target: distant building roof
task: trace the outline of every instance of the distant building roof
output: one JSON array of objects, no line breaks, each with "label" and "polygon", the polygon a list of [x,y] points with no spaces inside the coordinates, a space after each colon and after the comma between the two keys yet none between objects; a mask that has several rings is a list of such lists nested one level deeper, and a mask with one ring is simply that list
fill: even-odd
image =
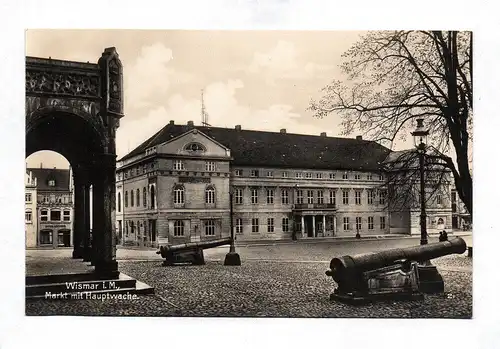
[{"label": "distant building roof", "polygon": [[119,161],[125,160],[144,153],[146,149],[163,143],[195,128],[230,149],[233,158],[232,165],[237,166],[255,166],[293,168],[364,170],[379,170],[381,162],[391,153],[389,149],[373,141],[358,139],[294,134],[283,132],[274,132],[245,130],[238,127],[234,129],[204,126],[176,125],[171,122],[124,157]]},{"label": "distant building roof", "polygon": [[[37,190],[54,191],[70,191],[70,169],[59,169],[37,168],[28,168],[27,171],[31,171],[37,180]],[[51,186],[51,181],[54,181],[54,186]]]}]

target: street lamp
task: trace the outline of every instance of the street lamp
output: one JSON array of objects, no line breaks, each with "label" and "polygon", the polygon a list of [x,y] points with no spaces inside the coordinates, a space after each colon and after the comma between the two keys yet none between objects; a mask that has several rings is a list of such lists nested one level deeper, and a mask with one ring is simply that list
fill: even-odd
[{"label": "street lamp", "polygon": [[235,246],[234,242],[235,240],[234,236],[233,215],[233,200],[234,190],[231,186],[229,190],[230,206],[230,222],[231,238],[230,249],[225,258],[224,265],[236,266],[240,266],[241,264],[241,260],[239,255],[235,250]]},{"label": "street lamp", "polygon": [[429,133],[428,129],[425,128],[423,124],[423,119],[419,118],[421,119],[417,119],[417,126],[416,130],[412,134],[414,140],[414,144],[416,148],[419,158],[420,182],[420,221],[421,237],[420,244],[425,245],[428,243],[427,236],[425,201],[425,156],[427,144],[427,137]]},{"label": "street lamp", "polygon": [[[424,127],[423,120],[424,119],[420,118],[417,121],[417,128],[411,133],[414,139],[414,143],[419,157],[420,183],[420,224],[421,236],[420,245],[426,245],[428,242],[427,236],[425,190],[425,158],[427,146],[427,137],[430,131]],[[420,289],[421,292],[430,293],[440,293],[444,291],[444,282],[436,267],[428,260],[421,262],[418,266]]]}]

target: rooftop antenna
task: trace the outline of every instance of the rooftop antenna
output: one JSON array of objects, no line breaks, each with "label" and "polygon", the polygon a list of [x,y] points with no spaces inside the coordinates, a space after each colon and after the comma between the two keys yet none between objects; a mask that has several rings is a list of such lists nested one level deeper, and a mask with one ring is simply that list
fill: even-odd
[{"label": "rooftop antenna", "polygon": [[202,126],[210,126],[212,125],[208,124],[208,114],[206,111],[204,103],[204,91],[202,88],[201,93],[201,114],[202,120],[201,122]]}]

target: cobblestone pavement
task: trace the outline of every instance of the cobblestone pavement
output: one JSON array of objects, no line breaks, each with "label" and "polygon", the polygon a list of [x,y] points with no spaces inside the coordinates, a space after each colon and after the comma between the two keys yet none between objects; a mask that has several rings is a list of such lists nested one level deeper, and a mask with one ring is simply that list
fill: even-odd
[{"label": "cobblestone pavement", "polygon": [[[207,264],[203,266],[187,266],[165,267],[161,265],[160,258],[152,251],[128,252],[127,257],[120,259],[119,267],[122,272],[155,287],[155,295],[138,295],[136,300],[27,300],[26,315],[96,315],[119,316],[234,316],[271,317],[381,317],[404,318],[472,318],[472,259],[464,255],[446,256],[432,261],[440,270],[445,282],[445,293],[441,295],[426,295],[424,301],[400,302],[387,302],[361,306],[352,306],[330,301],[329,296],[335,286],[331,278],[325,276],[331,258],[339,255],[360,253],[364,251],[391,248],[384,244],[340,244],[335,247],[328,244],[292,244],[280,246],[260,246],[238,249],[242,257],[242,266],[236,267],[223,266],[223,257],[228,249],[212,249],[206,256]],[[136,261],[150,255],[147,261]]]}]

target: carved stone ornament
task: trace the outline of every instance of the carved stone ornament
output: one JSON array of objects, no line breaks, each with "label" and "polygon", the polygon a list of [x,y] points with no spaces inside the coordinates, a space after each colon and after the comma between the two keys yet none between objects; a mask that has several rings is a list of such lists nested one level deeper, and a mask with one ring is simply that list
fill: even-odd
[{"label": "carved stone ornament", "polygon": [[36,93],[62,95],[68,96],[91,97],[99,98],[99,77],[82,74],[72,73],[58,73],[39,71],[26,70],[26,93]]},{"label": "carved stone ornament", "polygon": [[123,83],[122,78],[121,68],[118,63],[116,57],[109,61],[109,99],[108,110],[120,114],[123,112],[122,107],[122,95],[123,97],[122,88]]}]

